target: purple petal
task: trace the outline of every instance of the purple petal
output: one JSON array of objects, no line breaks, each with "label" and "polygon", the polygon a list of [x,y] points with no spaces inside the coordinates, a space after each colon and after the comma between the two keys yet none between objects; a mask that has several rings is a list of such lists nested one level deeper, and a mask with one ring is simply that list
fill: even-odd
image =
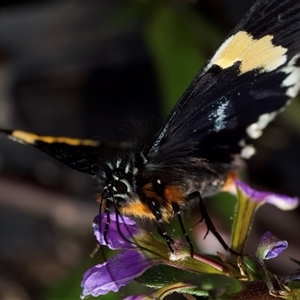
[{"label": "purple petal", "polygon": [[260,204],[268,203],[274,205],[279,208],[283,210],[289,210],[293,209],[297,207],[299,203],[298,199],[294,197],[289,197],[284,195],[276,194],[269,192],[263,192],[257,191],[253,189],[243,182],[237,179],[235,182],[236,186],[241,190],[243,194],[254,201],[258,202]]},{"label": "purple petal", "polygon": [[285,285],[286,285],[291,282],[296,280],[299,281],[300,279],[300,269],[296,269],[294,272],[287,276],[282,279],[281,282]]},{"label": "purple petal", "polygon": [[129,296],[123,299],[124,300],[153,300],[158,299],[148,295],[132,295],[130,296]]},{"label": "purple petal", "polygon": [[153,265],[153,260],[149,260],[139,252],[132,250],[125,250],[112,257],[106,262],[95,266],[90,269],[83,275],[83,279],[81,285],[83,289],[81,296],[82,299],[89,295],[96,297],[100,295],[103,295],[111,291],[117,292],[121,287],[127,284],[140,275],[146,270]]},{"label": "purple petal", "polygon": [[93,224],[94,234],[96,238],[101,245],[105,245],[109,247],[109,248],[113,250],[120,249],[131,249],[135,247],[132,243],[133,238],[136,234],[140,233],[140,229],[134,221],[129,218],[125,216],[116,215],[115,213],[110,213],[110,218],[109,225],[106,238],[108,243],[106,244],[103,233],[104,233],[105,227],[107,223],[107,214],[100,214],[95,217]]},{"label": "purple petal", "polygon": [[287,241],[281,240],[280,240],[273,235],[269,232],[266,232],[262,237],[259,244],[256,254],[256,255],[259,259],[264,260],[271,259],[277,257],[284,250],[288,247],[288,245]]}]

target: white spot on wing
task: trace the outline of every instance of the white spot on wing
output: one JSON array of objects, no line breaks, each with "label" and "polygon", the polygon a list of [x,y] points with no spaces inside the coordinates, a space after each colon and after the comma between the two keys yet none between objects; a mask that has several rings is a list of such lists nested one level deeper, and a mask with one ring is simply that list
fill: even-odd
[{"label": "white spot on wing", "polygon": [[248,159],[256,153],[256,151],[254,147],[252,146],[254,145],[248,145],[244,147],[241,151],[241,157],[247,159]]},{"label": "white spot on wing", "polygon": [[269,113],[266,113],[262,115],[259,117],[257,122],[252,124],[251,125],[247,127],[246,131],[249,137],[253,139],[255,139],[261,136],[262,134],[262,130],[273,120],[277,113],[278,112],[273,112]]},{"label": "white spot on wing", "polygon": [[287,92],[286,90],[286,95],[292,98],[296,97],[300,89],[300,67],[295,66],[296,61],[300,58],[300,54],[296,54],[290,61],[286,67],[282,68],[282,71],[286,73],[287,74],[289,74],[282,83],[283,88],[284,87],[288,87]]},{"label": "white spot on wing", "polygon": [[[287,92],[286,90],[286,95],[292,98],[296,97],[299,92],[300,88],[300,67],[296,66],[295,65],[298,59],[300,59],[300,54],[297,54],[290,60],[286,67],[283,68],[279,71],[289,74],[282,83],[282,87],[288,87]],[[254,123],[247,127],[247,133],[250,138],[255,139],[262,135],[262,131],[268,124],[270,122],[274,119],[277,114],[283,111],[285,107],[283,107],[279,110],[274,112],[268,113],[261,115],[256,123]],[[287,101],[286,106],[291,102]],[[247,149],[246,154],[249,153]]]},{"label": "white spot on wing", "polygon": [[248,159],[256,153],[256,150],[253,145],[247,145],[244,139],[243,139],[239,142],[239,146],[242,147],[240,154],[241,157],[245,159]]},{"label": "white spot on wing", "polygon": [[[226,116],[225,111],[228,106],[229,102],[230,101],[226,100],[226,102],[221,102],[217,103],[219,104],[217,108],[214,112],[209,115],[209,120],[213,120],[211,119],[214,118],[214,128],[213,130],[217,132],[225,128],[226,123],[225,120]],[[222,97],[222,99],[226,99],[225,97]]]}]

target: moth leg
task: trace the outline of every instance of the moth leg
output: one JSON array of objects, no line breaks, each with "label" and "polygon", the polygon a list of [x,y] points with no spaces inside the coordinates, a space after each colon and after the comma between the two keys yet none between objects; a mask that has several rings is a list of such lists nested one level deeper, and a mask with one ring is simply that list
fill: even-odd
[{"label": "moth leg", "polygon": [[228,251],[233,254],[238,255],[239,255],[237,252],[230,248],[226,242],[224,240],[215,227],[207,211],[202,198],[199,192],[194,192],[188,196],[189,199],[196,198],[200,199],[199,200],[199,207],[202,215],[201,219],[199,223],[203,222],[204,221],[206,225],[207,229],[207,231],[204,237],[204,240],[210,231],[216,238],[223,247],[226,251]]},{"label": "moth leg", "polygon": [[173,254],[174,251],[172,245],[174,241],[173,240],[168,234],[163,224],[163,221],[162,216],[156,201],[152,200],[151,202],[152,206],[151,208],[152,212],[156,219],[157,223],[157,232],[163,237],[166,242],[169,249]]},{"label": "moth leg", "polygon": [[176,213],[177,217],[182,233],[183,234],[185,239],[189,246],[190,250],[191,257],[193,257],[194,253],[194,250],[192,242],[189,237],[185,229],[182,218],[181,214],[180,205],[179,207],[178,203],[173,202],[172,205],[173,211]]}]

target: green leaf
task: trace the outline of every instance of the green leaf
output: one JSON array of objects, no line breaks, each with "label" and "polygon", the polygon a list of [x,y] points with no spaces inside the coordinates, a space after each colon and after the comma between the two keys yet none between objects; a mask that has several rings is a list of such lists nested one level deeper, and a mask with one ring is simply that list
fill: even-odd
[{"label": "green leaf", "polygon": [[164,265],[159,265],[148,270],[142,275],[136,281],[144,285],[157,289],[164,289],[168,291],[167,294],[175,292],[182,293],[187,293],[201,296],[216,295],[224,299],[237,293],[241,290],[242,286],[241,282],[234,278],[223,275],[215,274],[198,274]]}]

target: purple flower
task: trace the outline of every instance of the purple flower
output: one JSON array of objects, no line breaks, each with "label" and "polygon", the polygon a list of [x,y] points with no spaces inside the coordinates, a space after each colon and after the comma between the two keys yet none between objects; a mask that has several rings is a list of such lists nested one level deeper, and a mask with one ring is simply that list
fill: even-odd
[{"label": "purple flower", "polygon": [[262,237],[256,252],[256,256],[260,264],[264,275],[264,279],[268,288],[270,295],[280,295],[285,297],[283,298],[287,298],[288,294],[286,289],[278,291],[278,289],[273,284],[271,275],[268,271],[264,262],[265,260],[277,257],[282,251],[286,249],[288,245],[287,241],[280,240],[273,235],[269,232],[266,232]]},{"label": "purple flower", "polygon": [[271,259],[277,257],[284,250],[288,247],[288,245],[287,241],[280,240],[273,235],[269,232],[266,232],[262,237],[260,241],[259,245],[257,249],[256,255],[258,259],[263,260]]},{"label": "purple flower", "polygon": [[148,295],[132,295],[130,296],[129,296],[122,300],[153,300],[158,299]]},{"label": "purple flower", "polygon": [[289,283],[297,280],[298,282],[300,279],[300,270],[299,268],[297,269],[289,275],[283,278],[282,278],[281,282],[285,285],[287,285]]},{"label": "purple flower", "polygon": [[250,187],[245,183],[237,179],[235,182],[236,187],[248,198],[257,203],[259,206],[265,203],[268,203],[274,205],[279,208],[283,210],[291,210],[297,207],[299,203],[298,198],[285,196],[286,195],[275,194],[271,192],[263,192],[255,190]]},{"label": "purple flower", "polygon": [[107,245],[104,239],[104,231],[107,221],[107,214],[97,215],[94,220],[93,223],[94,234],[96,238],[100,245],[108,246],[111,250],[124,249],[124,248],[131,249],[136,247],[131,243],[131,239],[136,235],[142,231],[140,229],[134,221],[127,217],[114,214],[110,213],[110,219],[108,231],[106,236],[108,244]]},{"label": "purple flower", "polygon": [[[159,264],[165,264],[180,269],[200,273],[222,274],[224,270],[227,272],[227,268],[217,260],[195,253],[195,259],[191,258],[188,247],[183,243],[178,240],[174,241],[173,247],[174,252],[172,254],[165,242],[161,242],[157,240],[149,233],[139,228],[135,222],[129,218],[111,213],[108,231],[107,230],[106,242],[103,236],[108,219],[106,214],[100,215],[95,218],[93,226],[95,236],[101,245],[105,245],[114,250],[121,249],[119,253],[112,257],[106,262],[95,266],[88,270],[84,275],[81,285],[83,289],[81,296],[82,299],[89,295],[96,296],[103,295],[111,291],[117,292],[123,286],[127,284],[153,266]],[[153,299],[142,295],[136,295],[131,299]]]},{"label": "purple flower", "polygon": [[117,292],[121,287],[127,284],[140,275],[151,266],[151,261],[146,259],[141,253],[134,250],[124,250],[119,253],[111,258],[106,262],[102,264],[97,265],[93,267],[86,272],[83,277],[82,284],[83,289],[81,297],[84,298],[89,295],[91,295],[95,297],[101,295],[105,294],[111,291]]},{"label": "purple flower", "polygon": [[147,240],[147,235],[138,227],[134,221],[124,216],[118,216],[115,214],[110,214],[110,222],[109,229],[107,233],[107,245],[104,239],[103,234],[108,215],[104,214],[96,217],[93,224],[94,233],[99,243],[107,246],[111,249],[123,249],[118,254],[112,257],[107,262],[95,266],[88,270],[84,275],[81,285],[83,289],[81,296],[82,299],[91,294],[94,297],[105,294],[111,291],[117,292],[121,287],[127,284],[140,275],[150,267],[155,264],[155,259],[150,259],[150,255],[148,256],[143,252],[139,251],[135,244],[138,242]]},{"label": "purple flower", "polygon": [[230,191],[235,194],[236,194],[238,199],[236,213],[233,225],[232,233],[232,237],[231,248],[237,252],[242,253],[251,225],[255,213],[260,206],[266,203],[272,204],[283,210],[290,210],[296,208],[298,205],[298,199],[296,198],[286,196],[267,192],[256,191],[240,180],[236,180],[235,183],[236,189]]}]

